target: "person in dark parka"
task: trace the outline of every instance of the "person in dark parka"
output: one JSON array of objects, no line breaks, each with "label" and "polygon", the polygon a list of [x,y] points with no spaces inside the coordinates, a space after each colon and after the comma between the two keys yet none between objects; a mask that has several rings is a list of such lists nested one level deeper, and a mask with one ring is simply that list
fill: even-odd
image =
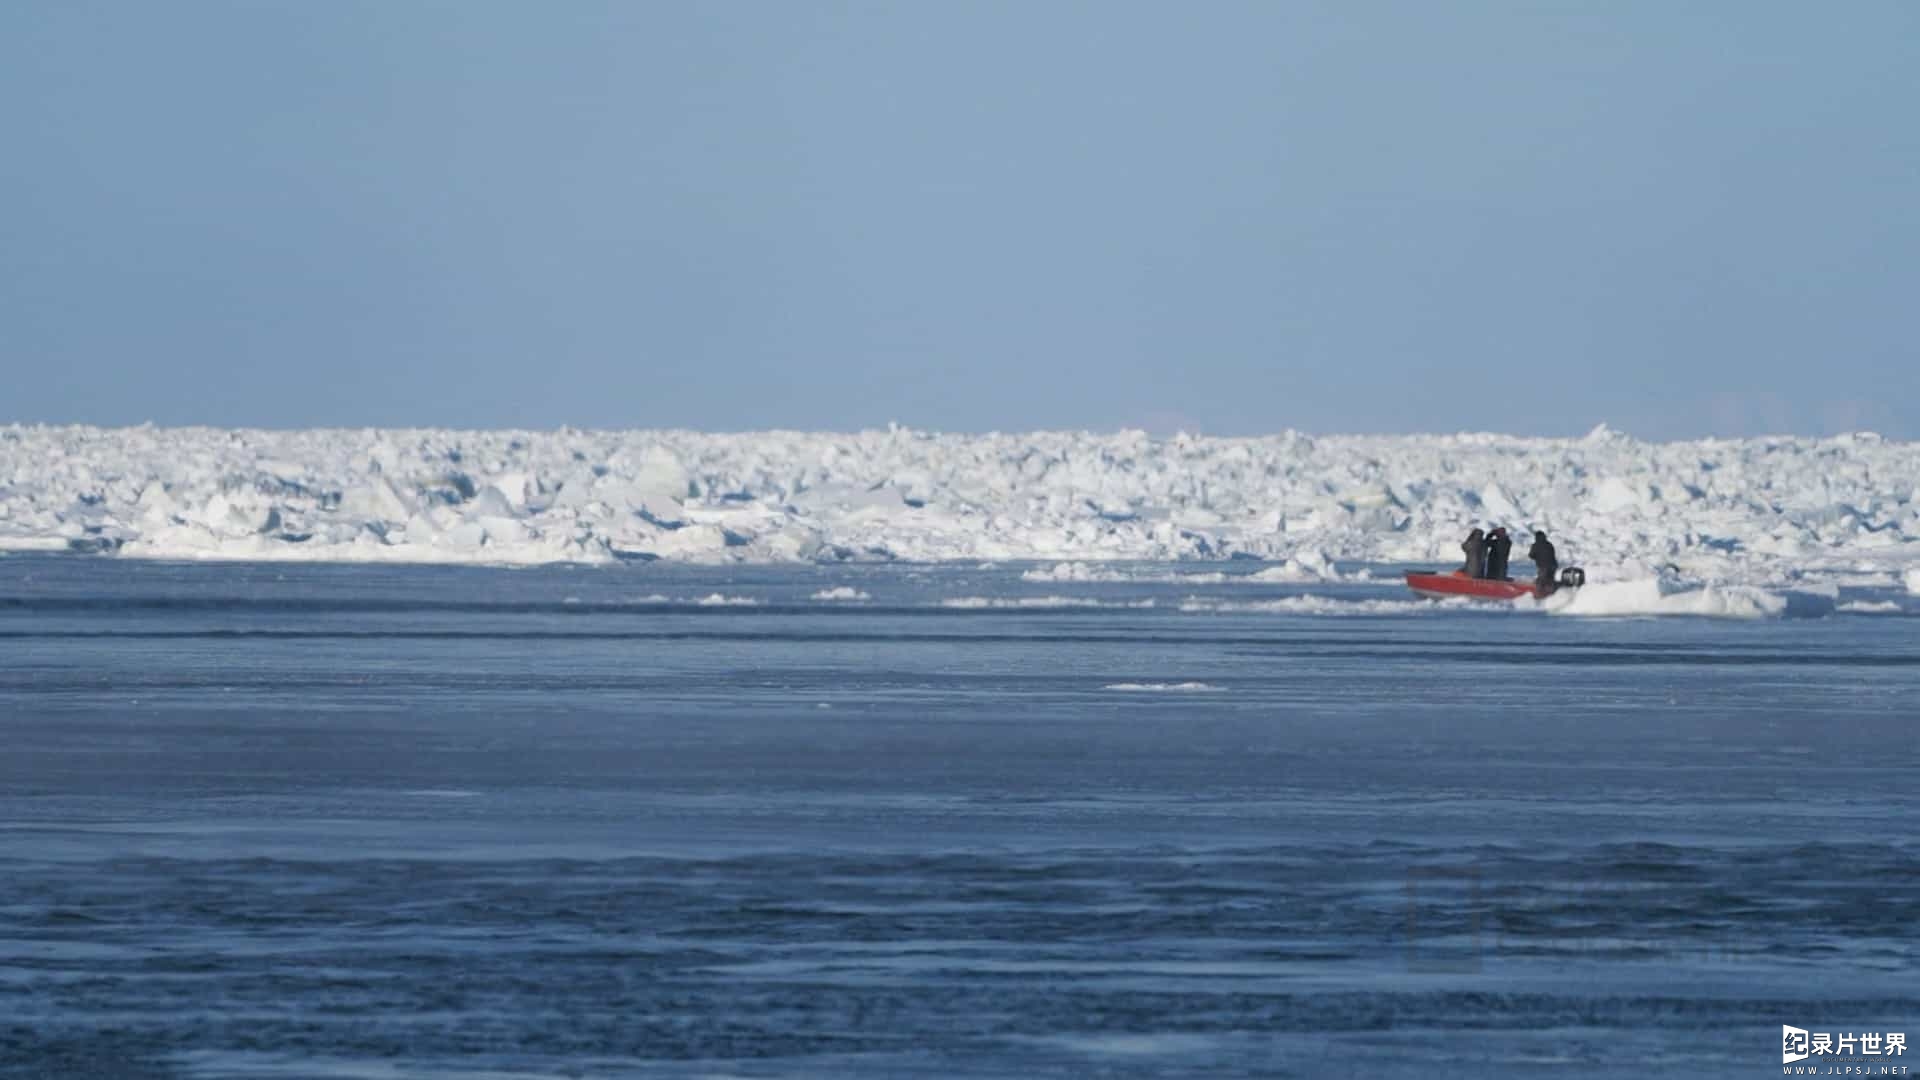
[{"label": "person in dark parka", "polygon": [[1466,558],[1464,570],[1467,576],[1473,578],[1482,578],[1486,576],[1486,562],[1487,554],[1483,530],[1475,526],[1461,546]]},{"label": "person in dark parka", "polygon": [[1487,536],[1487,562],[1485,576],[1490,579],[1503,580],[1507,578],[1512,542],[1505,527],[1497,527]]},{"label": "person in dark parka", "polygon": [[1541,592],[1550,592],[1555,588],[1558,569],[1557,551],[1544,531],[1536,530],[1533,535],[1534,540],[1527,554],[1528,558],[1535,563],[1537,569],[1536,586]]}]

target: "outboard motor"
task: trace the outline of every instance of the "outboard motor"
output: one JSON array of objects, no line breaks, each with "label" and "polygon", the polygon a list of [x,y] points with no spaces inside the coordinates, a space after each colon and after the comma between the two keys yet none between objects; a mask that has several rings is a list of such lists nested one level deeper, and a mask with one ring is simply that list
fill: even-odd
[{"label": "outboard motor", "polygon": [[1560,570],[1559,583],[1560,587],[1578,587],[1585,584],[1585,578],[1584,569],[1577,567],[1566,567]]}]

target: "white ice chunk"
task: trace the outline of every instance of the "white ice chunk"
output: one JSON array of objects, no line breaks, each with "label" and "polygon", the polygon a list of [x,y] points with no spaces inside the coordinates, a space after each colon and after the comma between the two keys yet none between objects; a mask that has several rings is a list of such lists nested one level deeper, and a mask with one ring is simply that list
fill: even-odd
[{"label": "white ice chunk", "polygon": [[387,477],[375,474],[367,476],[360,482],[349,486],[342,496],[339,507],[340,512],[350,517],[372,521],[404,522],[412,516],[416,504],[415,500],[402,495]]},{"label": "white ice chunk", "polygon": [[1426,600],[1346,599],[1309,594],[1266,600],[1226,600],[1190,596],[1179,604],[1178,610],[1185,613],[1240,614],[1283,614],[1357,616],[1416,614],[1444,611],[1492,614],[1509,613],[1515,609],[1511,604],[1478,604],[1464,599],[1435,601]]},{"label": "white ice chunk", "polygon": [[1031,582],[1054,583],[1075,583],[1120,582],[1132,580],[1129,576],[1116,570],[1083,562],[1061,562],[1049,566],[1026,570],[1020,575],[1022,580]]},{"label": "white ice chunk", "polygon": [[1899,614],[1903,612],[1902,606],[1896,601],[1887,600],[1883,601],[1852,601],[1840,604],[1836,607],[1839,612],[1851,614]]},{"label": "white ice chunk", "polygon": [[940,607],[971,610],[991,609],[1104,608],[1129,608],[1142,609],[1155,607],[1155,601],[1150,599],[1134,601],[1104,601],[1093,598],[1053,595],[1036,597],[957,597],[940,600]]},{"label": "white ice chunk", "polygon": [[1588,511],[1604,515],[1616,515],[1628,510],[1639,508],[1643,503],[1643,494],[1632,485],[1618,477],[1607,477],[1594,488],[1584,507]]}]

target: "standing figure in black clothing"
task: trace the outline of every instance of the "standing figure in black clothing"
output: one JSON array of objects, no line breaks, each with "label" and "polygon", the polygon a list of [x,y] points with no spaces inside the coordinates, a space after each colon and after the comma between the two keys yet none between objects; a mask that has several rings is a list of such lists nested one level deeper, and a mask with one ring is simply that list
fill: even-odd
[{"label": "standing figure in black clothing", "polygon": [[1465,570],[1466,575],[1471,578],[1482,578],[1486,576],[1486,565],[1487,553],[1483,530],[1475,526],[1461,546],[1466,555]]},{"label": "standing figure in black clothing", "polygon": [[1536,588],[1543,593],[1552,592],[1557,586],[1556,580],[1558,569],[1557,552],[1544,531],[1536,530],[1533,535],[1534,541],[1527,554],[1537,567]]},{"label": "standing figure in black clothing", "polygon": [[1487,550],[1488,554],[1485,577],[1497,580],[1506,580],[1512,542],[1505,527],[1497,527],[1487,536]]}]

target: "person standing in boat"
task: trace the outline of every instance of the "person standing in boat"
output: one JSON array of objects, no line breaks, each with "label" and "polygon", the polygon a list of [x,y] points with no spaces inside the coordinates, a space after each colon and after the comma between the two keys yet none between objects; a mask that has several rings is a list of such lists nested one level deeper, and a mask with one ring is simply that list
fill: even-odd
[{"label": "person standing in boat", "polygon": [[1466,558],[1464,570],[1469,578],[1482,578],[1486,576],[1487,564],[1487,553],[1483,530],[1475,526],[1461,546]]},{"label": "person standing in boat", "polygon": [[1543,594],[1554,590],[1557,586],[1558,563],[1556,550],[1543,530],[1535,530],[1533,534],[1533,542],[1527,554],[1528,558],[1535,563],[1537,569],[1536,588]]},{"label": "person standing in boat", "polygon": [[1507,578],[1512,542],[1505,527],[1495,527],[1486,539],[1487,556],[1484,577],[1495,580],[1503,580]]}]

